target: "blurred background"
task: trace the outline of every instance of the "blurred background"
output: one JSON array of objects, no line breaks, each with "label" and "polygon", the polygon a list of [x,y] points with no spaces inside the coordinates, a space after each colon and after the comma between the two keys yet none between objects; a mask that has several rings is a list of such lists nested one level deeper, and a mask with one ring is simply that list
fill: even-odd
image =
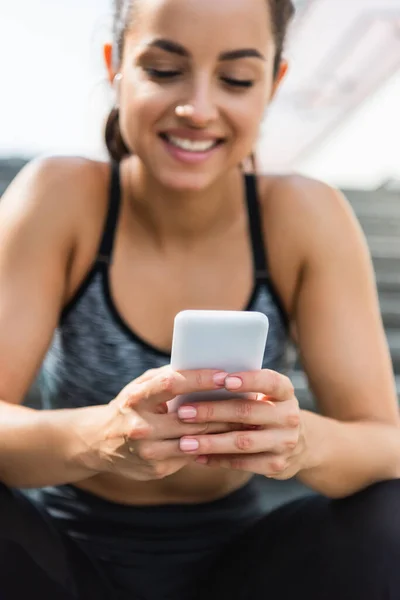
[{"label": "blurred background", "polygon": [[[289,75],[267,115],[259,144],[259,163],[262,170],[279,171],[295,170],[341,188],[353,206],[367,237],[375,267],[383,317],[389,342],[400,396],[400,0],[296,0],[297,15],[290,31],[286,53],[290,63]],[[42,154],[75,154],[101,158],[106,156],[102,141],[103,123],[112,101],[102,61],[102,44],[110,38],[111,0],[0,0],[0,41],[1,71],[0,120],[0,194],[27,160]],[[294,378],[301,402],[308,407],[312,401],[299,364]]]}]

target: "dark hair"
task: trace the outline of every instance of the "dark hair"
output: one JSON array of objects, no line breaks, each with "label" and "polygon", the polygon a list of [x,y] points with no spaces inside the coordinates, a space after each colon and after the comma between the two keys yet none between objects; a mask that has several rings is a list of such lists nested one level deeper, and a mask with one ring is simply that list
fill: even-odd
[{"label": "dark hair", "polygon": [[[274,62],[274,77],[277,76],[282,57],[287,30],[290,22],[295,12],[294,6],[292,0],[267,0],[271,14],[276,50]],[[113,59],[115,66],[121,62],[123,50],[125,34],[134,16],[133,12],[138,3],[138,0],[114,0],[113,29],[113,53],[118,53],[113,55]],[[105,140],[107,148],[111,158],[119,162],[126,156],[130,155],[131,153],[124,141],[119,126],[119,108],[113,108],[107,120],[105,130]]]}]

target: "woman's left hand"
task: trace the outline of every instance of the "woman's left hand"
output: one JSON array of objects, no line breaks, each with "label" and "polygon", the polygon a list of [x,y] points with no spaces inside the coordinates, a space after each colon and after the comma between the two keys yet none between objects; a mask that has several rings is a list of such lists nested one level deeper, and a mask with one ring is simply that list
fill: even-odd
[{"label": "woman's left hand", "polygon": [[228,376],[225,381],[225,388],[231,392],[249,393],[256,398],[252,400],[239,398],[205,402],[199,402],[190,406],[184,405],[179,409],[178,414],[181,420],[188,423],[228,423],[237,424],[237,430],[221,434],[210,434],[180,438],[180,449],[185,453],[198,456],[196,462],[206,465],[246,471],[277,479],[287,479],[293,477],[301,470],[307,467],[305,430],[302,415],[291,381],[285,376],[270,370],[240,373]]}]

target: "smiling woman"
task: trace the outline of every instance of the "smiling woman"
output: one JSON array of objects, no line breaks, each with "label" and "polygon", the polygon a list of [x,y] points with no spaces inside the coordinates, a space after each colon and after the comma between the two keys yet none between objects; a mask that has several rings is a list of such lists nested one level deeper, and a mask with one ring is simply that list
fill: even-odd
[{"label": "smiling woman", "polygon": [[[182,68],[188,69],[194,58],[185,46],[169,39],[154,39],[146,43],[143,67],[150,76],[166,83],[183,75]],[[238,48],[238,38],[234,36],[232,50],[223,52],[218,57],[218,62],[228,64],[220,66],[221,72],[219,76],[222,82],[238,90],[250,88],[255,84],[254,78],[260,72],[251,68],[252,61],[244,61],[240,59],[258,58],[265,62],[267,58],[259,48]],[[140,2],[133,0],[126,0],[115,4],[114,23],[114,44],[105,48],[108,64],[118,69],[121,63],[125,49],[125,39],[140,18]],[[273,77],[279,83],[279,70],[281,66],[286,29],[294,13],[292,1],[264,0],[269,6],[273,32],[273,48],[269,47],[268,58],[273,67]],[[115,108],[110,113],[106,127],[106,144],[112,158],[118,161],[133,152],[128,140],[121,133],[119,118],[119,109]],[[181,20],[179,29],[190,40],[192,30],[197,30],[198,20],[190,21],[189,26]],[[225,21],[231,17],[222,1],[220,5]],[[208,32],[207,41],[212,35],[210,28],[211,24],[206,14]],[[188,14],[190,19],[193,14],[188,3]],[[154,48],[164,52],[158,53],[148,52]],[[229,10],[233,16],[234,7],[230,4]],[[238,23],[238,28],[232,31],[240,31],[242,24]],[[110,67],[110,77],[115,72]],[[197,17],[199,7],[195,7]],[[266,20],[263,14],[261,20]],[[236,65],[230,63],[237,61]]]},{"label": "smiling woman", "polygon": [[[107,163],[69,157],[33,161],[20,173],[2,198],[0,211],[0,596],[21,599],[34,587],[40,598],[179,600],[277,598],[396,600],[400,595],[400,522],[398,518],[400,459],[399,421],[390,359],[381,322],[372,267],[361,231],[343,197],[325,184],[293,175],[263,175],[243,169],[256,144],[263,115],[288,69],[282,53],[286,30],[293,10],[290,0],[134,0],[116,3],[114,43],[105,47],[106,68],[116,91],[116,106],[108,122],[106,139],[111,156]],[[172,330],[176,313],[186,309],[255,311],[267,316],[271,328],[260,371],[227,374],[217,363],[214,369],[177,372],[170,367]],[[319,415],[300,409],[290,378],[291,346],[295,340],[318,403]],[[295,476],[310,488],[307,497],[271,512],[265,497]],[[175,396],[225,389],[236,397],[181,406],[177,413],[167,410]],[[20,405],[39,368],[43,410],[33,410]],[[38,487],[36,503],[23,490]]]}]

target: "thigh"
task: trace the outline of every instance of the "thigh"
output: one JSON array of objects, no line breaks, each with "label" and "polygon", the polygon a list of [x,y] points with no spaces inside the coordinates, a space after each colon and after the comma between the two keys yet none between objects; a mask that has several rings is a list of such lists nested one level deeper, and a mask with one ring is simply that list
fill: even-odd
[{"label": "thigh", "polygon": [[96,599],[108,598],[107,584],[103,581],[93,562],[72,540],[58,531],[47,514],[40,506],[20,491],[10,489],[0,483],[0,595],[8,600],[24,598],[23,591],[34,590],[42,600],[53,599],[68,600],[78,598],[87,598],[96,593]]},{"label": "thigh", "polygon": [[226,596],[233,600],[244,600],[248,598],[290,600],[294,597],[303,597],[309,600],[398,600],[400,591],[400,480],[378,484],[344,500],[332,500],[319,496],[312,496],[295,501],[273,512],[244,534],[236,539],[236,543],[229,548],[214,566],[200,595],[202,600],[215,600]]}]

